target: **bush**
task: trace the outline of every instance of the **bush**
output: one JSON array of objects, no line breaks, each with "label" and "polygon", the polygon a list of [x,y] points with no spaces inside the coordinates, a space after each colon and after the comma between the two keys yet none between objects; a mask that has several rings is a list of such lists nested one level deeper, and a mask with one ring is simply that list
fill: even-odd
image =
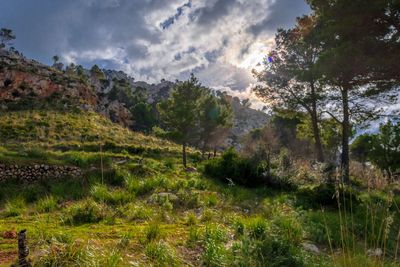
[{"label": "bush", "polygon": [[265,234],[266,234],[268,229],[268,225],[265,219],[264,219],[260,217],[258,218],[256,218],[250,221],[247,227],[248,229],[248,233],[251,238],[258,239],[263,238]]},{"label": "bush", "polygon": [[138,207],[134,207],[128,210],[128,214],[127,215],[130,220],[138,220],[142,221],[150,219],[153,215],[153,209],[149,207],[141,206],[136,206]]},{"label": "bush", "polygon": [[169,246],[166,243],[162,242],[152,242],[148,244],[147,244],[145,248],[145,254],[155,265],[156,266],[177,266],[178,264],[178,260],[177,262],[175,251]]},{"label": "bush", "polygon": [[[341,203],[342,207],[345,207],[346,209],[350,209],[350,203],[353,207],[360,203],[359,198],[359,194],[352,189],[348,187],[336,187],[335,184],[329,183],[325,183],[311,189],[307,188],[302,189],[297,192],[297,204],[301,205],[305,208],[315,208],[319,209],[322,206],[334,208],[338,208],[338,203]],[[339,201],[337,197],[339,193]]]},{"label": "bush", "polygon": [[56,210],[57,206],[57,201],[53,196],[49,196],[39,200],[36,205],[36,208],[38,212],[42,212],[42,213],[46,212],[50,212]]},{"label": "bush", "polygon": [[21,215],[25,210],[26,208],[26,204],[23,198],[17,198],[10,201],[9,201],[5,204],[5,208],[3,214],[6,217],[12,217]]},{"label": "bush", "polygon": [[118,190],[114,190],[112,191],[108,190],[107,186],[103,185],[94,185],[91,189],[91,196],[97,201],[103,201],[109,204],[114,205],[118,205],[130,202],[134,197],[132,193],[129,193],[120,189]]},{"label": "bush", "polygon": [[145,242],[148,243],[149,243],[160,238],[161,236],[161,230],[159,224],[156,222],[152,222],[154,223],[149,224],[145,230]]},{"label": "bush", "polygon": [[72,224],[96,223],[102,220],[105,216],[104,212],[104,208],[95,202],[89,199],[87,199],[68,208],[66,214],[65,222]]},{"label": "bush", "polygon": [[204,246],[203,261],[205,266],[225,266],[227,262],[227,252],[224,245],[227,240],[227,233],[219,227],[215,225],[208,225],[205,231],[204,242]]},{"label": "bush", "polygon": [[262,176],[257,172],[257,167],[248,159],[241,157],[234,149],[229,149],[223,154],[221,158],[217,158],[209,160],[205,165],[204,172],[208,175],[215,178],[219,179],[226,183],[231,179],[235,183],[242,185],[251,186],[256,186],[261,184],[264,180]]},{"label": "bush", "polygon": [[233,262],[232,265],[237,266],[265,266],[268,262],[267,266],[304,266],[303,260],[300,249],[295,246],[289,238],[284,238],[279,234],[275,234],[274,229],[269,227],[265,219],[260,217],[252,219],[246,226],[247,230],[245,232],[242,224],[239,229],[240,229],[241,236],[240,241],[236,242],[232,245]]}]

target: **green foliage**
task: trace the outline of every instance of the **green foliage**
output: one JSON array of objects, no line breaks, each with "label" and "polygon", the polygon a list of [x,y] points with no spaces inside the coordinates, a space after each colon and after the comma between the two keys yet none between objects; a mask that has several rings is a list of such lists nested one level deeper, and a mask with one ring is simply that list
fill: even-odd
[{"label": "green foliage", "polygon": [[314,208],[318,209],[322,207],[328,207],[337,209],[339,204],[342,205],[342,208],[350,209],[350,203],[355,207],[360,203],[359,198],[359,194],[354,190],[350,188],[341,186],[335,186],[335,184],[329,183],[325,183],[327,184],[322,184],[311,189],[309,188],[304,188],[298,191],[296,195],[297,199],[297,204],[302,206],[306,208]]},{"label": "green foliage", "polygon": [[101,69],[95,64],[95,66],[94,64],[90,70],[91,75],[95,77],[100,80],[105,79],[105,76]]},{"label": "green foliage", "polygon": [[253,165],[251,161],[242,157],[234,150],[230,149],[225,152],[224,153],[221,158],[216,158],[208,161],[205,164],[204,170],[205,174],[218,179],[228,184],[230,178],[234,183],[242,185],[252,186],[256,186],[261,184],[263,180],[258,174],[256,169]]},{"label": "green foliage", "polygon": [[160,239],[160,238],[162,234],[160,226],[158,222],[152,222],[146,227],[145,232],[145,242],[148,243]]},{"label": "green foliage", "polygon": [[57,209],[57,200],[52,196],[46,196],[46,197],[39,200],[36,204],[36,210],[43,213],[46,212],[51,212]]},{"label": "green foliage", "polygon": [[225,249],[224,244],[227,240],[227,236],[226,232],[222,229],[215,225],[207,225],[204,236],[204,245],[203,262],[205,266],[227,266],[227,252]]},{"label": "green foliage", "polygon": [[26,208],[26,204],[24,199],[20,198],[16,198],[11,200],[9,200],[5,205],[3,213],[2,211],[3,216],[8,217],[13,217],[21,215],[25,210]]},{"label": "green foliage", "polygon": [[65,212],[65,217],[64,222],[76,225],[88,223],[96,223],[100,221],[105,218],[105,211],[104,207],[90,199],[86,199],[71,206]]},{"label": "green foliage", "polygon": [[359,136],[353,143],[351,147],[353,153],[362,161],[370,160],[375,165],[382,170],[386,171],[390,179],[393,172],[400,169],[400,121],[396,124],[390,121],[385,124],[381,124],[379,133],[369,135],[367,134]]},{"label": "green foliage", "polygon": [[92,197],[98,202],[104,202],[108,204],[115,205],[119,205],[127,203],[133,200],[134,196],[133,194],[120,189],[114,190],[110,190],[106,187],[108,186],[98,184],[92,187],[90,192]]},{"label": "green foliage", "polygon": [[146,245],[145,250],[145,255],[153,262],[155,266],[178,266],[178,260],[176,259],[176,255],[174,250],[164,242],[160,241],[161,242],[152,242]]},{"label": "green foliage", "polygon": [[1,28],[0,31],[0,38],[1,46],[4,46],[10,44],[10,42],[16,39],[16,36],[14,35],[12,30],[10,29],[5,28]]},{"label": "green foliage", "polygon": [[152,107],[152,106],[148,104],[145,102],[140,102],[136,104],[130,109],[134,119],[134,129],[139,131],[150,132],[157,122],[155,112]]}]

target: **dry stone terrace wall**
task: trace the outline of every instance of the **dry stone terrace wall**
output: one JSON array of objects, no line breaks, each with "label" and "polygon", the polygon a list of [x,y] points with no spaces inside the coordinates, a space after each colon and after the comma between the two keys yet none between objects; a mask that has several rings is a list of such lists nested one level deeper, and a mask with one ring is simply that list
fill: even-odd
[{"label": "dry stone terrace wall", "polygon": [[82,171],[80,168],[68,166],[49,165],[41,164],[27,165],[5,164],[0,162],[0,182],[5,181],[11,179],[17,179],[26,182],[32,182],[43,179],[55,179],[68,176],[73,177],[78,177],[82,175]]}]

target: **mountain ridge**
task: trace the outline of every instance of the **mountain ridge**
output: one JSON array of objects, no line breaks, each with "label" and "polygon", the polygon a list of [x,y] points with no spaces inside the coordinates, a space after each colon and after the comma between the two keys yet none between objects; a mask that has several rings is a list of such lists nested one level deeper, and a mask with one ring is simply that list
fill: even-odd
[{"label": "mountain ridge", "polygon": [[[96,66],[89,71],[80,66],[70,65],[64,69],[60,63],[56,63],[51,67],[31,59],[26,58],[16,51],[0,49],[0,61],[1,65],[0,72],[0,109],[4,111],[8,110],[36,108],[43,106],[52,106],[64,110],[76,107],[81,109],[95,111],[124,126],[133,129],[135,119],[127,104],[126,99],[120,100],[115,94],[140,94],[145,97],[146,102],[154,108],[156,104],[168,97],[175,83],[164,80],[157,84],[152,84],[142,81],[137,81],[122,71],[100,69]],[[227,139],[227,145],[238,145],[242,136],[254,129],[264,126],[269,117],[263,112],[251,108],[238,98],[222,93],[231,104],[234,113],[233,126]]]}]

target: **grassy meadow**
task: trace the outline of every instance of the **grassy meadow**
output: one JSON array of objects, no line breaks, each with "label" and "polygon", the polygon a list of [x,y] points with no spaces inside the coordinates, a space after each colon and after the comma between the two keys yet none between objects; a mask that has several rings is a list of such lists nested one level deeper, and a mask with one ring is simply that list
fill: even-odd
[{"label": "grassy meadow", "polygon": [[12,233],[26,228],[30,252],[29,258],[34,266],[399,266],[400,197],[395,186],[370,187],[363,177],[352,176],[353,189],[323,184],[320,172],[305,167],[293,166],[284,173],[291,181],[292,187],[272,186],[248,188],[214,179],[203,173],[207,161],[201,161],[200,153],[191,148],[188,158],[190,169],[184,169],[181,164],[180,145],[129,131],[94,113],[65,113],[47,111],[9,112],[0,116],[0,163],[31,164],[40,163],[79,166],[85,174],[78,178],[49,179],[30,184],[23,184],[15,179],[0,183],[0,266],[8,266],[17,262],[17,241]]}]

